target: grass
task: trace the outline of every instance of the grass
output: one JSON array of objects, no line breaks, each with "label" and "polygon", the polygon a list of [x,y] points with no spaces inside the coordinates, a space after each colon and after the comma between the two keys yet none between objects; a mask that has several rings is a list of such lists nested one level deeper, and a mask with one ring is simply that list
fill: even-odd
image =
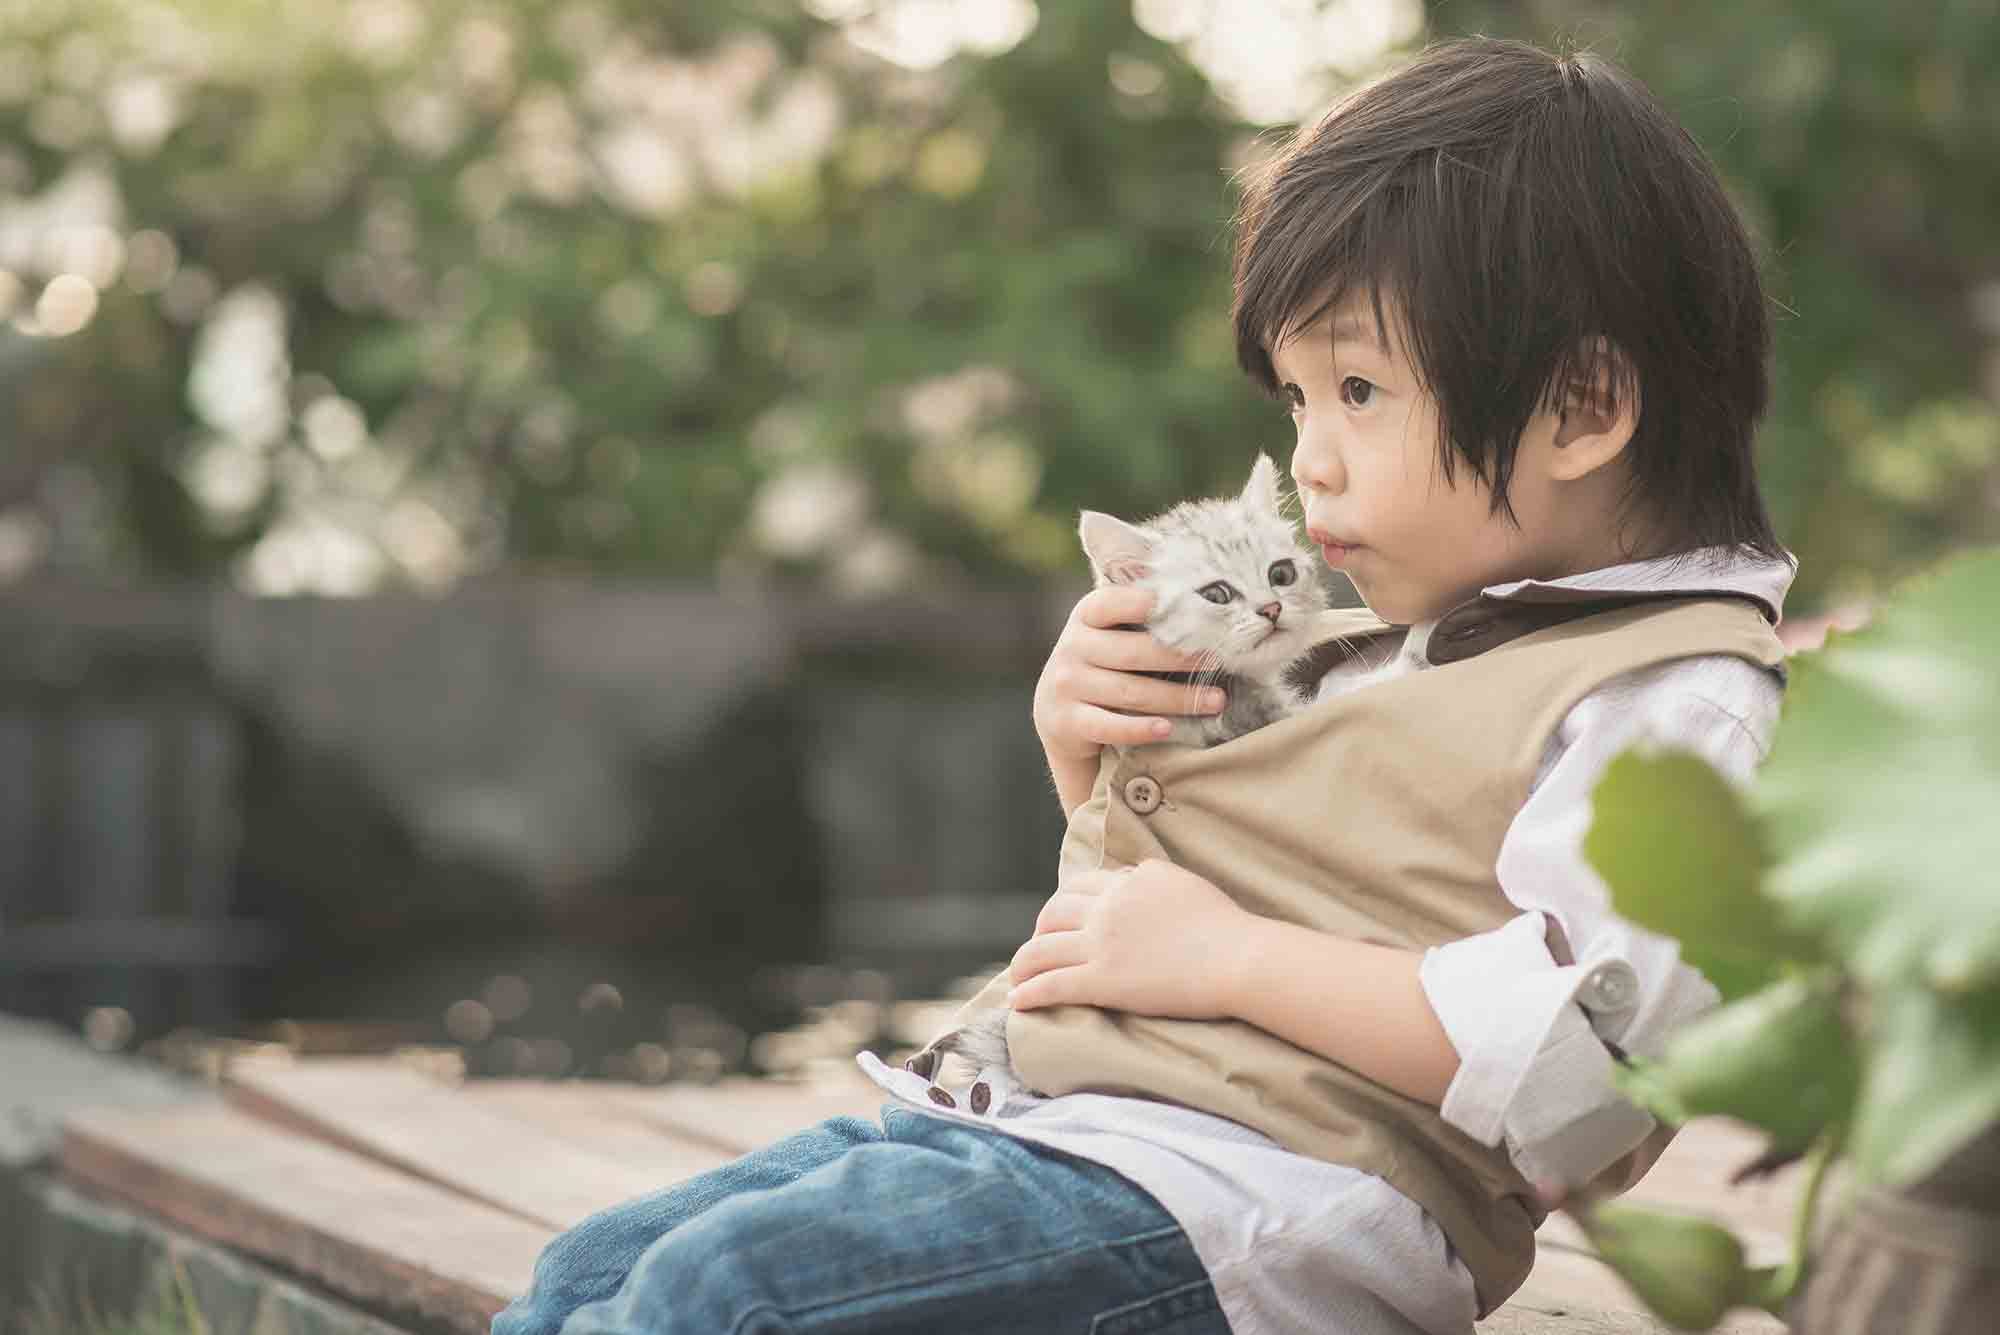
[{"label": "grass", "polygon": [[196,1299],[183,1266],[178,1259],[171,1261],[171,1284],[158,1286],[150,1299],[128,1314],[101,1314],[87,1293],[78,1294],[72,1302],[45,1289],[35,1299],[34,1306],[19,1317],[19,1335],[212,1335],[211,1328]]}]

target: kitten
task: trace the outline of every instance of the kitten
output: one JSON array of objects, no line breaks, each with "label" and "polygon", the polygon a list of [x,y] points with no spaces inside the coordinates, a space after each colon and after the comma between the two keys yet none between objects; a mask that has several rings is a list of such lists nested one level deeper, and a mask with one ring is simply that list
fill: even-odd
[{"label": "kitten", "polygon": [[1306,700],[1287,678],[1287,669],[1312,647],[1313,616],[1327,607],[1328,595],[1316,554],[1302,544],[1283,508],[1276,466],[1267,455],[1260,455],[1240,496],[1189,501],[1138,526],[1095,511],[1084,511],[1078,530],[1097,585],[1128,584],[1153,591],[1157,599],[1145,627],[1166,646],[1200,657],[1203,668],[1194,674],[1152,673],[1147,675],[1189,682],[1191,691],[1210,684],[1224,688],[1228,700],[1222,714],[1177,716],[1167,743],[1208,747],[1244,734],[1297,710]]},{"label": "kitten", "polygon": [[[1178,717],[1165,743],[1211,747],[1288,715],[1310,702],[1310,694],[1288,679],[1287,670],[1313,647],[1314,616],[1327,607],[1328,594],[1316,555],[1302,544],[1284,510],[1275,464],[1261,454],[1239,496],[1188,501],[1145,523],[1131,524],[1092,510],[1083,512],[1078,530],[1097,585],[1127,584],[1153,591],[1157,600],[1144,628],[1167,646],[1201,658],[1199,672],[1147,674],[1187,682],[1191,693],[1210,683],[1226,690],[1228,703],[1219,715]],[[928,1080],[934,1078],[945,1054],[957,1053],[978,1067],[1001,1066],[1025,1086],[1010,1063],[1005,1030],[1007,1007],[982,1011],[934,1041],[904,1064]]]}]

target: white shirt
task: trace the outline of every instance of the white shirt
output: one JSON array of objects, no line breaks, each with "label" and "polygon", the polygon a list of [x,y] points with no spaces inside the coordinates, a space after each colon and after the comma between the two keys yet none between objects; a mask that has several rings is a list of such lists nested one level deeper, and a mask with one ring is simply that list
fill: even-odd
[{"label": "white shirt", "polygon": [[[1640,1143],[1655,1123],[1614,1088],[1607,1040],[1632,1053],[1655,1056],[1676,1028],[1717,1003],[1715,988],[1681,960],[1675,942],[1643,931],[1612,913],[1604,884],[1580,854],[1595,782],[1614,755],[1639,742],[1693,750],[1734,780],[1745,780],[1767,752],[1778,715],[1782,679],[1753,663],[1721,655],[1679,660],[1617,678],[1575,705],[1549,740],[1531,793],[1503,840],[1496,869],[1502,893],[1523,912],[1498,929],[1426,951],[1420,981],[1461,1061],[1440,1108],[1442,1118],[1487,1145],[1503,1144],[1525,1176],[1542,1183],[1584,1181]],[[962,1091],[953,1110],[930,1102],[928,1081],[862,1053],[856,1060],[889,1093],[932,1115],[966,1118],[1111,1166],[1156,1197],[1181,1225],[1207,1268],[1233,1335],[1318,1332],[1354,1335],[1469,1332],[1477,1308],[1471,1278],[1427,1212],[1374,1176],[1286,1151],[1265,1136],[1226,1119],[1154,1100],[1095,1094],[1043,1098],[1015,1088],[997,1068],[980,1072],[994,1094],[985,1114],[973,1114]],[[1776,623],[1795,564],[1715,551],[1614,567],[1553,581],[1524,581],[1485,589],[1484,598],[1558,602],[1580,591],[1726,592],[1755,599]],[[1425,652],[1433,622],[1412,626],[1393,654],[1346,663],[1322,679],[1319,699],[1430,666]],[[1559,967],[1545,944],[1548,918],[1560,923],[1576,960]]]}]

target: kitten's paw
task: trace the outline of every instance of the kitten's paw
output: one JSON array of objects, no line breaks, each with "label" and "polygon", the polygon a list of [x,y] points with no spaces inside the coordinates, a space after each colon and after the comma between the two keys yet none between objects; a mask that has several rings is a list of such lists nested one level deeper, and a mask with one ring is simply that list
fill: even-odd
[{"label": "kitten's paw", "polygon": [[954,1050],[978,1068],[993,1066],[1007,1067],[1011,1064],[1006,1031],[1006,1024],[1009,1011],[1005,1008],[995,1008],[975,1015],[956,1032]]},{"label": "kitten's paw", "polygon": [[945,1056],[956,1054],[978,1069],[996,1066],[1012,1070],[1006,1032],[1008,1010],[1004,1007],[978,1012],[958,1028],[942,1034],[904,1062],[905,1068],[930,1081],[937,1080]]}]

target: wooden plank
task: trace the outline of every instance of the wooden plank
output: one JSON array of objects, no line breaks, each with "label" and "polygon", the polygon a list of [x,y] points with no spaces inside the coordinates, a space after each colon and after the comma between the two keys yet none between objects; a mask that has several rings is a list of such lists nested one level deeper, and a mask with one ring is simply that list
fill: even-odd
[{"label": "wooden plank", "polygon": [[679,1181],[731,1161],[735,1153],[705,1142],[686,1139],[631,1111],[616,1099],[605,1097],[606,1085],[593,1081],[549,1081],[522,1079],[483,1079],[466,1082],[459,1090],[460,1099],[526,1123],[594,1153],[630,1165],[634,1176],[649,1176],[659,1185]]},{"label": "wooden plank", "polygon": [[493,1315],[530,1282],[534,1261],[553,1231],[487,1207],[319,1141],[297,1136],[223,1104],[164,1110],[79,1109],[65,1119],[59,1160],[67,1178],[164,1218],[200,1236],[280,1265],[359,1301],[434,1321],[467,1335],[485,1335]]},{"label": "wooden plank", "polygon": [[642,1195],[707,1166],[707,1158],[675,1159],[670,1146],[643,1165],[622,1161],[467,1098],[450,1085],[391,1060],[373,1057],[329,1057],[289,1063],[243,1063],[231,1068],[227,1095],[242,1110],[388,1165],[478,1202],[553,1229],[566,1228],[598,1210]]},{"label": "wooden plank", "polygon": [[135,1108],[164,1108],[197,1100],[214,1101],[205,1087],[171,1075],[150,1064],[95,1052],[73,1034],[52,1024],[0,1013],[0,1172],[36,1163],[58,1152],[63,1118],[74,1109],[106,1105]]},{"label": "wooden plank", "polygon": [[1684,1128],[1643,1180],[1627,1195],[1630,1200],[1709,1215],[1747,1234],[1757,1230],[1784,1240],[1790,1236],[1798,1194],[1803,1188],[1804,1166],[1798,1163],[1761,1180],[1734,1185],[1728,1180],[1739,1167],[1757,1157],[1763,1147],[1762,1134],[1720,1118],[1700,1119]]},{"label": "wooden plank", "polygon": [[873,1121],[890,1096],[857,1072],[854,1080],[821,1085],[795,1084],[733,1076],[710,1086],[676,1085],[649,1087],[607,1085],[606,1100],[672,1133],[738,1154],[758,1148],[832,1116],[857,1116]]},{"label": "wooden plank", "polygon": [[[1744,1243],[1748,1260],[1753,1265],[1778,1264],[1789,1254],[1789,1244],[1784,1236],[1758,1227],[1746,1225],[1706,1211],[1708,1217],[1732,1229]],[[1566,1213],[1551,1216],[1537,1233],[1538,1249],[1545,1251],[1565,1252],[1585,1256],[1594,1256],[1594,1251],[1579,1225]]]},{"label": "wooden plank", "polygon": [[[1758,1155],[1762,1139],[1752,1131],[1718,1120],[1702,1120],[1684,1129],[1649,1173],[1625,1198],[1636,1203],[1703,1214],[1732,1229],[1744,1240],[1752,1264],[1775,1264],[1788,1255],[1790,1222],[1800,1175],[1796,1167],[1758,1183],[1732,1186],[1728,1179],[1737,1167]],[[1560,1213],[1550,1216],[1538,1234],[1538,1255],[1534,1273],[1510,1302],[1479,1328],[1487,1335],[1506,1332],[1663,1331],[1666,1327],[1643,1314],[1643,1305],[1616,1274],[1595,1257],[1575,1220]],[[1716,1328],[1726,1335],[1782,1335],[1784,1324],[1768,1314],[1741,1309]]]},{"label": "wooden plank", "polygon": [[[1544,1324],[1493,1327],[1491,1318],[1478,1328],[1483,1332],[1509,1328],[1565,1335],[1572,1329],[1570,1322],[1585,1313],[1600,1321],[1622,1315],[1631,1325],[1617,1324],[1614,1329],[1665,1333],[1668,1328],[1645,1310],[1640,1300],[1609,1267],[1588,1252],[1545,1237],[1540,1238],[1535,1269],[1525,1284],[1495,1316],[1528,1312],[1540,1314]],[[1777,1317],[1750,1309],[1738,1309],[1715,1328],[1719,1335],[1785,1335],[1786,1327]]]},{"label": "wooden plank", "polygon": [[[1608,1312],[1644,1312],[1643,1304],[1616,1273],[1596,1257],[1574,1222],[1560,1215],[1554,1216],[1539,1230],[1536,1268],[1509,1304],[1552,1313],[1585,1310]],[[1768,1314],[1747,1309],[1733,1313],[1717,1330],[1726,1335],[1784,1335],[1784,1324]],[[1747,1237],[1752,1263],[1763,1264],[1775,1261],[1767,1238]]]},{"label": "wooden plank", "polygon": [[[566,1227],[588,1212],[661,1188],[832,1115],[875,1116],[885,1096],[862,1077],[805,1085],[732,1077],[713,1086],[644,1087],[594,1082],[479,1081],[456,1087],[381,1058],[330,1058],[286,1065],[250,1065],[236,1072],[233,1097],[288,1126],[298,1127],[464,1197],[550,1229]],[[1744,1232],[1756,1260],[1776,1259],[1783,1247],[1779,1217],[1788,1222],[1792,1177],[1746,1190],[1727,1186],[1728,1172],[1756,1151],[1756,1137],[1720,1123],[1701,1123],[1685,1131],[1632,1197],[1710,1214]],[[1658,1332],[1621,1281],[1592,1256],[1572,1222],[1559,1214],[1544,1228],[1538,1269],[1507,1309],[1480,1327],[1490,1335],[1529,1331]],[[1740,1335],[1765,1335],[1783,1330],[1774,1320],[1748,1312],[1735,1314],[1723,1329]]]},{"label": "wooden plank", "polygon": [[1475,1325],[1477,1335],[1665,1335],[1667,1328],[1658,1322],[1635,1311],[1603,1311],[1572,1306],[1559,1306],[1551,1310],[1526,1304],[1516,1299]]}]

